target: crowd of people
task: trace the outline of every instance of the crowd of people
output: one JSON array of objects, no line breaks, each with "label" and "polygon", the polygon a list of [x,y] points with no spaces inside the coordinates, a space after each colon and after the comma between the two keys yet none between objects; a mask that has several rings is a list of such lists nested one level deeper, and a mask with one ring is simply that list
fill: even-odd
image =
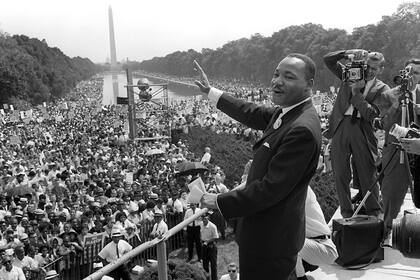
[{"label": "crowd of people", "polygon": [[[129,139],[125,107],[120,105],[101,106],[103,80],[99,77],[81,83],[64,99],[19,111],[6,104],[0,112],[0,253],[2,257],[0,279],[12,274],[29,279],[42,272],[55,276],[57,267],[48,265],[55,262],[61,263],[66,257],[83,253],[85,246],[85,237],[91,234],[104,234],[107,245],[121,237],[128,241],[137,236],[140,243],[145,241],[138,237],[138,232],[147,225],[153,225],[149,238],[161,236],[168,229],[166,223],[170,215],[186,217],[191,209],[187,201],[189,180],[182,176],[177,176],[177,166],[186,161],[201,161],[210,169],[202,177],[208,191],[218,193],[226,193],[230,190],[223,185],[223,171],[209,163],[211,155],[210,148],[206,147],[203,157],[190,153],[183,142],[171,143],[167,135],[168,128],[188,130],[190,126],[201,126],[219,133],[230,133],[254,143],[264,135],[262,130],[252,129],[219,112],[209,100],[193,98],[173,101],[167,113],[154,118],[165,118],[170,124],[169,128],[162,119],[155,121],[161,125],[149,126],[142,122],[137,136],[148,141],[133,141]],[[272,105],[266,94],[268,88],[232,81],[217,81],[213,84],[222,91],[233,92],[238,99],[247,100],[266,107]],[[224,238],[225,222],[217,210],[212,223],[217,230],[209,240],[197,240],[196,234],[188,226],[189,259],[192,259],[193,243],[199,241],[198,259],[203,261],[203,251],[220,235]],[[324,131],[331,127],[327,120],[337,95],[333,92],[315,94],[320,101],[316,113]],[[337,147],[331,151],[331,140],[323,139],[317,170],[332,171],[331,157],[337,155]],[[206,271],[214,277],[214,257],[207,256]],[[98,256],[107,261],[107,253],[102,251]],[[343,216],[350,216],[350,209],[348,213],[342,212]],[[232,273],[236,271],[236,266],[232,264]],[[181,81],[191,83],[190,78]],[[117,251],[120,246],[117,240]]]},{"label": "crowd of people", "polygon": [[[13,271],[22,271],[30,280],[41,270],[49,270],[57,266],[47,266],[56,260],[63,261],[68,256],[82,253],[84,249],[84,238],[90,234],[104,233],[106,242],[111,241],[116,225],[122,235],[127,241],[148,224],[154,224],[159,211],[165,221],[168,215],[182,215],[188,206],[186,199],[188,189],[184,177],[176,176],[176,166],[185,160],[200,161],[201,155],[197,158],[180,142],[173,144],[163,136],[165,128],[144,128],[149,141],[130,141],[124,119],[126,114],[122,106],[101,106],[103,79],[96,78],[79,84],[67,98],[53,103],[45,103],[25,111],[12,110],[11,106],[5,106],[0,115],[0,189],[0,224],[1,230],[0,251],[3,256],[9,256],[13,261]],[[203,178],[207,186],[214,184],[212,169],[209,165],[210,172]],[[2,280],[2,272],[8,267],[2,266],[0,274]]]}]

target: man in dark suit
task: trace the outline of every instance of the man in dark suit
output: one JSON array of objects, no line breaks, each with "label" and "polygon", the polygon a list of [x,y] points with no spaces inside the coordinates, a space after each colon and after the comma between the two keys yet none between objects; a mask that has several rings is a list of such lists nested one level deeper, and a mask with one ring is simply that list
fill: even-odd
[{"label": "man in dark suit", "polygon": [[[358,183],[363,197],[369,188],[376,181],[376,169],[375,162],[378,156],[377,147],[377,140],[374,134],[373,121],[379,114],[377,99],[385,91],[390,88],[375,77],[382,72],[385,60],[382,54],[377,52],[369,52],[361,50],[334,51],[324,56],[324,61],[326,65],[342,82],[329,119],[329,127],[325,134],[327,138],[332,139],[331,150],[332,167],[342,216],[346,218],[352,216],[354,210],[352,205],[349,185],[352,178],[351,162],[354,168],[353,173],[353,181]],[[365,60],[367,65],[366,77],[358,81],[343,80],[343,65],[340,61],[348,58],[353,55],[355,60]],[[370,215],[377,215],[382,211],[377,201],[379,196],[379,187],[377,183],[372,190],[372,194],[365,203],[366,212]]]},{"label": "man in dark suit", "polygon": [[405,118],[406,122],[403,126],[407,126],[413,122],[420,125],[420,89],[418,85],[420,82],[420,59],[411,59],[406,62],[405,67],[411,71],[411,78],[405,91],[398,86],[384,93],[381,104],[389,106],[382,119],[383,127],[385,131],[385,142],[383,152],[382,165],[386,168],[384,172],[384,176],[382,181],[381,190],[384,208],[384,216],[385,234],[388,235],[392,229],[392,222],[397,216],[399,212],[408,188],[412,186],[412,178],[417,186],[419,184],[419,162],[418,157],[411,159],[417,162],[411,166],[416,170],[411,170],[413,174],[410,174],[409,156],[405,153],[402,159],[400,156],[400,152],[396,151],[397,146],[392,144],[398,142],[399,138],[394,133],[390,133],[391,127],[395,124],[402,125],[402,107],[400,101],[405,100],[407,94],[410,101],[406,107],[406,114]]},{"label": "man in dark suit", "polygon": [[210,86],[207,77],[197,62],[196,66],[203,80],[195,82],[206,95],[215,102],[218,108],[231,117],[253,129],[264,130],[263,137],[253,146],[253,161],[250,168],[245,187],[222,194],[205,194],[202,199],[202,206],[210,208],[218,208],[226,219],[239,217],[236,237],[239,247],[239,258],[242,280],[271,279],[297,279],[294,270],[298,252],[302,248],[305,237],[305,202],[308,184],[316,170],[321,146],[321,131],[319,118],[311,100],[311,95],[315,73],[315,63],[308,57],[301,54],[290,54],[280,62],[275,70],[271,83],[274,107],[259,106],[255,104],[237,99]]}]

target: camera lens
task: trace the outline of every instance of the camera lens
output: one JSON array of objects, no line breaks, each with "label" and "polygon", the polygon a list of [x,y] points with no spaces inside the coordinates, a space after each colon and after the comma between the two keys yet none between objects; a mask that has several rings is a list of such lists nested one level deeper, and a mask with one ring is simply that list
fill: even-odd
[{"label": "camera lens", "polygon": [[405,257],[410,258],[420,258],[420,215],[416,215],[408,211],[404,211],[404,217],[400,219],[396,219],[393,221],[392,232],[392,247],[399,250]]}]

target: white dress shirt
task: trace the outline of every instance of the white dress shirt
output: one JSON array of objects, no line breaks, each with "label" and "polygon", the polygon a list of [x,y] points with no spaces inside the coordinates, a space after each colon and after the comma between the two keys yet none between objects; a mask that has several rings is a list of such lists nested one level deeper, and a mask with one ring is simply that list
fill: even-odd
[{"label": "white dress shirt", "polygon": [[306,224],[306,232],[305,236],[308,238],[315,237],[323,235],[330,235],[331,231],[326,222],[321,208],[316,198],[316,196],[312,189],[308,185],[307,197],[305,202]]},{"label": "white dress shirt", "polygon": [[132,246],[127,242],[124,240],[119,240],[118,245],[118,252],[117,249],[117,244],[113,241],[109,243],[99,252],[98,256],[104,259],[108,262],[111,262],[116,260],[123,255],[132,250]]},{"label": "white dress shirt", "polygon": [[3,280],[26,280],[26,278],[21,268],[15,267],[12,268],[10,272],[5,269],[5,267],[2,267],[0,270],[0,279]]},{"label": "white dress shirt", "polygon": [[151,234],[154,235],[161,235],[165,234],[168,230],[168,226],[163,220],[158,223],[155,223],[152,230]]},{"label": "white dress shirt", "polygon": [[201,224],[200,235],[201,233],[201,240],[207,242],[214,239],[218,239],[219,238],[218,231],[216,225],[209,221],[207,225],[204,225],[204,223]]},{"label": "white dress shirt", "polygon": [[[197,212],[200,210],[196,208],[195,210],[194,210],[190,208],[188,209],[187,209],[184,216],[184,220],[186,220],[191,217]],[[200,226],[202,222],[200,220],[196,220],[191,223],[187,225],[189,226]],[[185,227],[184,229],[186,229]]]}]

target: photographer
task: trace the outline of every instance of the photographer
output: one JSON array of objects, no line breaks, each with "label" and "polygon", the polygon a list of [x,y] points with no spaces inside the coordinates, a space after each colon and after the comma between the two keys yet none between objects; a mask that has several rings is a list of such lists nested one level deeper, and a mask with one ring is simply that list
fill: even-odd
[{"label": "photographer", "polygon": [[[338,51],[330,53],[324,56],[324,61],[326,65],[342,82],[329,119],[329,128],[324,134],[328,139],[332,139],[331,146],[331,154],[332,166],[342,217],[347,218],[353,215],[353,208],[350,194],[349,185],[352,178],[352,170],[350,166],[351,159],[357,171],[353,173],[354,180],[359,182],[363,197],[366,193],[367,189],[374,184],[376,177],[375,160],[377,156],[377,140],[374,134],[373,121],[379,114],[377,97],[390,88],[376,77],[382,72],[385,61],[384,57],[381,53],[375,52],[369,53],[363,50],[356,49],[354,50]],[[377,201],[379,193],[378,184],[371,190],[373,195],[368,198],[365,205],[367,214],[377,216],[380,212],[380,207]],[[352,63],[344,64],[339,61],[344,61],[352,57]]]},{"label": "photographer", "polygon": [[[385,131],[386,131],[382,162],[383,166],[389,163],[385,171],[381,189],[384,208],[384,220],[386,235],[392,230],[392,221],[398,214],[408,188],[412,183],[412,178],[410,172],[409,159],[406,152],[403,157],[404,161],[401,164],[400,157],[400,153],[395,151],[399,147],[393,144],[399,140],[389,132],[394,124],[401,125],[402,113],[402,109],[401,100],[405,98],[407,93],[412,101],[406,106],[408,113],[406,117],[408,124],[413,121],[419,125],[420,104],[420,91],[417,85],[420,81],[420,59],[410,59],[405,64],[405,69],[409,69],[410,74],[406,79],[406,89],[402,86],[398,86],[383,93],[384,102],[391,104],[382,119],[382,124]],[[406,140],[402,140],[403,146],[408,152],[415,151],[420,152],[419,145],[415,143],[420,139]]]}]

